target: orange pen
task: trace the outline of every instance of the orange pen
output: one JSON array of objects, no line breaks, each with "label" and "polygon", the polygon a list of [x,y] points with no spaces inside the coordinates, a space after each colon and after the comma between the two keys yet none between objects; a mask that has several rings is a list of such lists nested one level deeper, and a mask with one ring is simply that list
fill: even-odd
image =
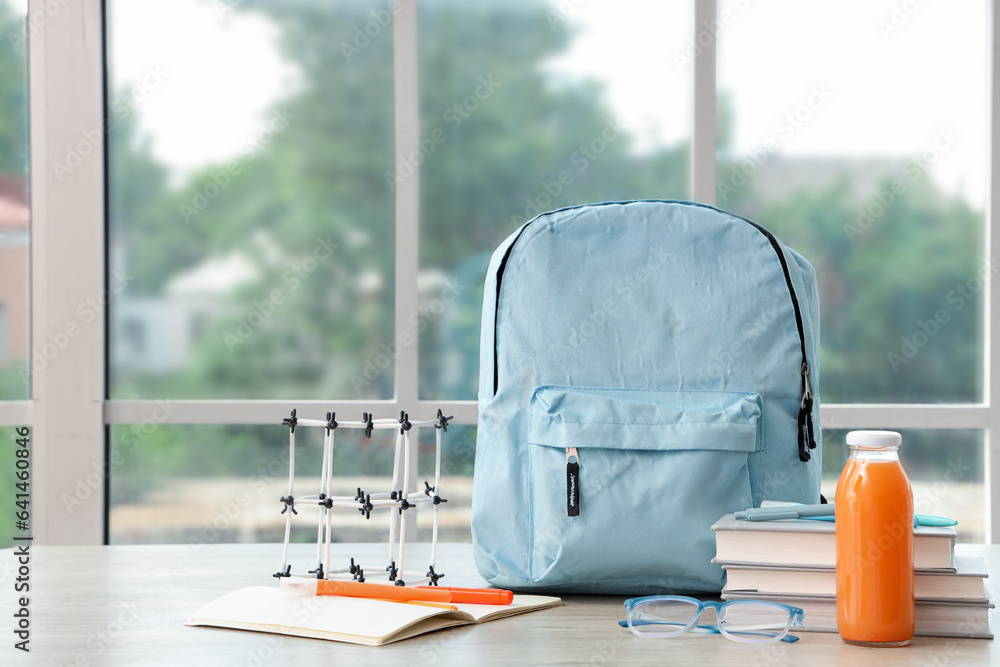
[{"label": "orange pen", "polygon": [[[453,596],[452,601],[469,603],[507,605],[512,603],[513,599],[513,592],[509,590],[454,587],[443,587],[417,586],[416,589],[427,590],[444,590],[452,592]],[[465,596],[469,596],[468,599],[457,599],[454,595]]]},{"label": "orange pen", "polygon": [[434,587],[411,587],[349,581],[281,578],[279,587],[287,592],[308,595],[331,595],[397,601],[419,601],[439,603],[467,603],[501,605],[511,604],[513,597],[513,592],[499,589],[453,589]]}]

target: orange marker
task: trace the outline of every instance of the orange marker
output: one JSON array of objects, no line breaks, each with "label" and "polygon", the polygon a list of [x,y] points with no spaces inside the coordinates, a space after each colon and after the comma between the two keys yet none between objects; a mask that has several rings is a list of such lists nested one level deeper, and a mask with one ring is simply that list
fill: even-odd
[{"label": "orange marker", "polygon": [[498,589],[453,589],[434,587],[410,587],[348,581],[281,578],[280,589],[294,594],[311,595],[329,595],[397,601],[418,601],[440,603],[467,603],[501,605],[511,604],[513,597],[512,592]]},{"label": "orange marker", "polygon": [[[418,586],[417,589],[426,590],[445,590],[453,593],[452,601],[457,602],[504,605],[511,604],[513,600],[513,592],[509,590],[499,589],[485,589],[454,587],[444,588],[425,586]],[[454,595],[469,596],[469,599],[457,599]]]}]

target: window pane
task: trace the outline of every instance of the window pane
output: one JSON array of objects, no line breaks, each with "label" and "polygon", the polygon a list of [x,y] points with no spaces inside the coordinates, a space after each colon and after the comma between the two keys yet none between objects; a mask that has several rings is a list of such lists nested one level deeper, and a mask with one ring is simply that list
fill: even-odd
[{"label": "window pane", "polygon": [[977,402],[982,400],[983,275],[997,268],[984,262],[984,213],[987,190],[990,2],[983,0],[955,3],[915,3],[913,12],[890,0],[852,0],[838,4],[835,11],[817,11],[813,4],[786,0],[749,4],[740,0],[724,0],[720,2],[719,107],[717,198],[719,205],[761,222],[811,261],[818,273],[822,311],[821,391],[826,402]]},{"label": "window pane", "polygon": [[384,173],[392,168],[394,149],[392,30],[380,28],[357,53],[341,45],[354,43],[356,28],[372,21],[371,11],[385,9],[382,0],[339,2],[216,2],[142,0],[109,2],[110,288],[114,294],[109,328],[112,398],[277,398],[388,398],[394,394],[392,359],[378,356],[393,339],[393,198],[386,193]]},{"label": "window pane", "polygon": [[25,37],[25,1],[0,1],[0,34],[5,42],[0,51],[0,400],[18,400],[30,397],[29,342],[29,232],[27,94],[27,43]]},{"label": "window pane", "polygon": [[[110,539],[112,543],[175,543],[282,542],[285,522],[279,498],[287,494],[288,427],[219,425],[170,426],[148,423],[112,426]],[[373,439],[365,439],[361,430],[345,429],[335,432],[333,469],[335,495],[353,495],[359,486],[370,492],[390,491],[396,432],[375,430]],[[439,541],[469,542],[475,427],[454,426],[443,435],[441,495],[449,501],[439,509]],[[388,520],[385,511],[375,512],[368,521],[352,508],[336,508],[333,514],[333,535],[336,542],[388,542]],[[322,429],[303,428],[296,430],[296,496],[318,493],[322,448]],[[434,429],[420,429],[419,487],[434,482]],[[317,510],[302,504],[293,526],[293,542],[315,542]],[[416,510],[419,541],[430,541],[432,513],[418,506]]]},{"label": "window pane", "polygon": [[[986,524],[986,495],[983,432],[978,430],[943,430],[900,430],[903,442],[899,450],[900,459],[911,482],[916,512],[946,516],[957,520],[958,542],[985,542]],[[822,492],[829,501],[833,503],[838,478],[847,460],[849,449],[846,444],[847,430],[823,430],[823,473]]]},{"label": "window pane", "polygon": [[692,47],[692,5],[690,1],[665,3],[596,1],[587,3],[529,1],[490,3],[438,0],[419,4],[419,44],[421,143],[396,169],[396,185],[420,163],[421,274],[420,392],[426,399],[475,399],[477,393],[480,321],[485,273],[491,252],[508,234],[537,213],[582,203],[639,198],[687,198],[692,78],[691,61],[683,55]]}]

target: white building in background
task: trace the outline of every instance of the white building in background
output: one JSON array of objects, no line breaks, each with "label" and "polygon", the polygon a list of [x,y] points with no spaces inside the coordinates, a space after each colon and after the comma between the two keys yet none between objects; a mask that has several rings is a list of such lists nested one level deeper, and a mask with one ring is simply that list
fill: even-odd
[{"label": "white building in background", "polygon": [[[223,256],[210,258],[194,268],[171,279],[167,285],[162,296],[134,296],[126,290],[115,298],[115,306],[110,309],[109,334],[115,344],[109,346],[112,366],[133,372],[156,374],[168,374],[186,366],[192,349],[212,316],[225,306],[228,297],[242,285],[258,280],[261,274],[257,266],[241,252],[235,251]],[[120,260],[121,252],[112,255]]]}]

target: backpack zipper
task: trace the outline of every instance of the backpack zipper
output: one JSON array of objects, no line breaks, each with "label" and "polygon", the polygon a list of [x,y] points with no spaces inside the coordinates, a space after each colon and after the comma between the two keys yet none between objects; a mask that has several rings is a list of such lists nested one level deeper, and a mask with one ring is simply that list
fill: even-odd
[{"label": "backpack zipper", "polygon": [[807,360],[803,323],[799,305],[784,255],[776,238],[766,229],[754,222],[739,216],[733,216],[746,222],[754,227],[767,238],[779,260],[782,269],[793,307],[796,325],[799,338],[801,355],[802,396],[798,417],[798,446],[800,462],[808,462],[811,458],[810,450],[816,448],[812,415],[813,400],[809,382],[810,367]]},{"label": "backpack zipper", "polygon": [[580,512],[579,507],[579,459],[577,447],[566,448],[567,476],[567,508],[568,516],[579,516]]},{"label": "backpack zipper", "polygon": [[[798,447],[800,460],[807,463],[811,458],[810,450],[816,447],[812,415],[813,399],[809,383],[810,367],[807,360],[803,323],[799,305],[784,255],[776,238],[766,229],[753,221],[706,204],[666,200],[645,200],[651,203],[669,203],[700,207],[715,211],[746,222],[763,234],[778,257],[792,304],[800,344],[801,358],[802,397],[798,417]],[[497,333],[498,328],[500,295],[503,275],[512,250],[527,228],[535,221],[547,214],[542,214],[526,223],[508,247],[497,270],[493,344],[494,367],[493,389],[494,397],[498,389],[498,356]],[[575,206],[556,210],[550,213],[555,213],[581,207]],[[607,204],[621,204],[626,202],[608,202]]]}]

